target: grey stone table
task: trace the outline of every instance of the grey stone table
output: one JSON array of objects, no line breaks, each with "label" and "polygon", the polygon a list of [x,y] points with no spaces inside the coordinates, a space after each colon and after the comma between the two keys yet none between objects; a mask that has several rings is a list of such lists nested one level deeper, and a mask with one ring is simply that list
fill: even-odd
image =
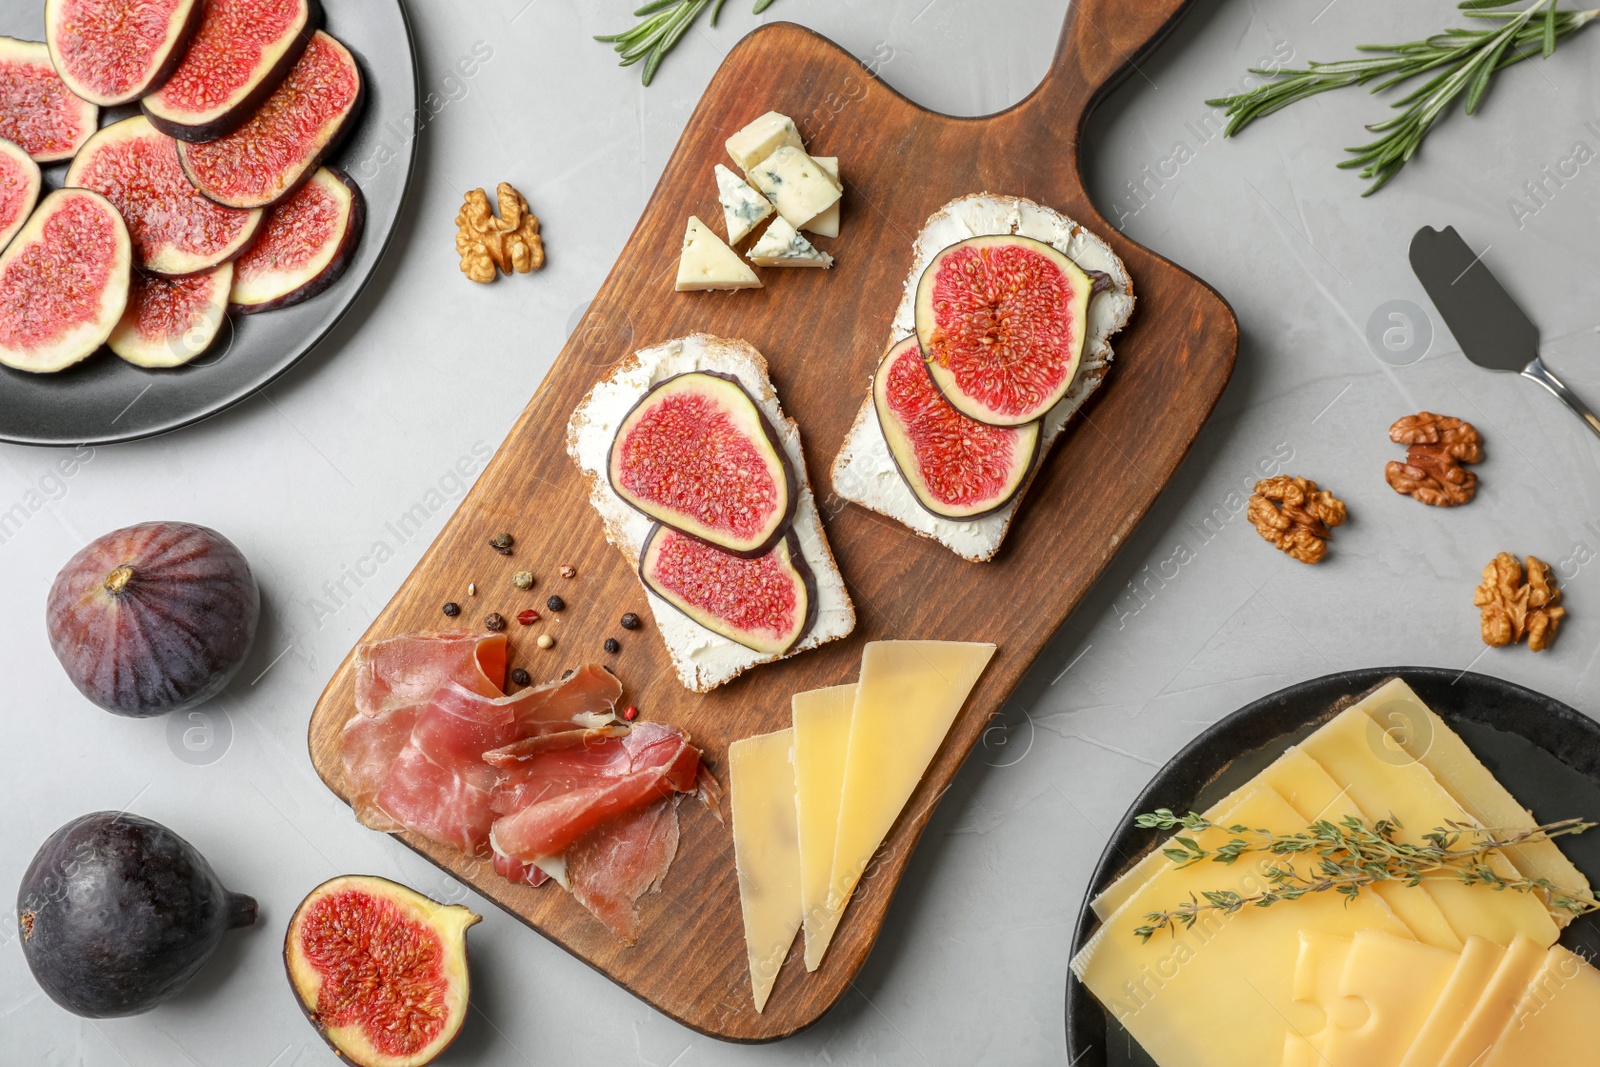
[{"label": "grey stone table", "polygon": [[[1341,57],[1356,43],[1411,39],[1456,17],[1445,0],[1399,5],[1367,0],[1202,4],[1092,120],[1086,150],[1092,195],[1125,232],[1211,281],[1236,307],[1244,338],[1234,382],[1174,483],[1049,650],[937,810],[871,959],[836,1009],[808,1032],[771,1047],[724,1046],[667,1020],[384,837],[361,829],[314,775],[304,749],[307,714],[334,666],[400,582],[530,395],[624,242],[719,56],[754,23],[747,0],[728,3],[720,29],[691,32],[647,91],[588,37],[627,24],[629,4],[610,0],[415,0],[422,89],[438,95],[420,142],[413,194],[374,285],[331,339],[286,378],[235,411],[164,439],[81,452],[66,478],[53,471],[66,453],[0,448],[0,513],[25,505],[0,533],[0,632],[7,691],[0,889],[15,885],[39,841],[85,810],[128,807],[175,827],[201,847],[232,886],[261,898],[263,924],[233,936],[194,989],[145,1017],[88,1023],[58,1010],[34,985],[14,944],[0,948],[0,1062],[10,1065],[303,1067],[334,1062],[300,1016],[278,963],[283,923],[307,888],[340,871],[376,872],[473,906],[474,1011],[448,1064],[1036,1064],[1064,1059],[1062,1004],[1072,924],[1101,842],[1151,772],[1208,723],[1272,689],[1335,670],[1400,662],[1453,666],[1510,677],[1596,714],[1600,623],[1600,443],[1536,386],[1469,367],[1442,324],[1388,319],[1390,301],[1428,305],[1405,260],[1408,236],[1422,224],[1456,224],[1544,327],[1547,361],[1577,389],[1600,398],[1600,311],[1596,307],[1600,125],[1600,38],[1580,38],[1506,76],[1479,119],[1446,121],[1402,178],[1373,200],[1335,162],[1385,106],[1355,91],[1316,99],[1225,143],[1206,98],[1237,85],[1250,64]],[[88,707],[51,659],[39,613],[52,574],[82,542],[116,526],[159,517],[200,521],[228,533],[255,564],[267,600],[260,644],[239,680],[198,718],[130,722]],[[889,55],[881,77],[925,105],[973,115],[1017,102],[1046,70],[1065,0],[781,0],[765,15],[807,23],[863,57]],[[1388,423],[1422,408],[1470,418],[1489,438],[1480,499],[1464,511],[1426,510],[1384,486]],[[1479,569],[1500,549],[1540,555],[1561,570],[1573,618],[1552,652],[1484,651],[1470,597]],[[542,275],[478,289],[457,275],[452,220],[464,190],[514,180],[544,221],[551,263]],[[1325,565],[1307,568],[1269,550],[1243,518],[1242,500],[1263,467],[1324,481],[1354,512]],[[453,71],[482,41],[493,51],[469,79]],[[421,506],[426,528],[400,536],[396,518]],[[1368,346],[1373,320],[1395,349]]]}]

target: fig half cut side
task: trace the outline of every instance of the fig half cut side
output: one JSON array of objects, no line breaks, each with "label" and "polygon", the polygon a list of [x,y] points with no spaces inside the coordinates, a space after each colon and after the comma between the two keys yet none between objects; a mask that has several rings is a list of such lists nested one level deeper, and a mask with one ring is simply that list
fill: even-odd
[{"label": "fig half cut side", "polygon": [[69,89],[77,96],[105,108],[132,103],[160,85],[175,70],[201,20],[204,4],[199,0],[45,0],[46,41],[52,63]]},{"label": "fig half cut side", "polygon": [[619,425],[608,459],[608,477],[615,492],[626,503],[660,523],[731,554],[746,557],[762,556],[778,542],[791,520],[798,502],[797,479],[788,455],[771,423],[736,377],[708,371],[692,371],[663,380],[644,395]]},{"label": "fig half cut side", "polygon": [[639,574],[645,585],[679,611],[706,628],[756,652],[782,656],[811,630],[817,615],[817,593],[814,575],[805,560],[796,537],[791,529],[770,551],[757,558],[736,557],[658,523],[652,528],[640,553]]},{"label": "fig half cut side", "polygon": [[125,221],[132,239],[136,266],[150,273],[176,277],[207,271],[240,255],[254,240],[265,216],[263,210],[244,211],[218,205],[196,191],[180,167],[175,141],[154,127],[145,116],[136,115],[100,129],[79,152],[66,173],[65,185],[97,191],[111,201]]},{"label": "fig half cut side", "polygon": [[235,263],[232,289],[228,299],[233,309],[246,314],[292,306],[323,292],[342,276],[352,260],[364,229],[365,201],[357,185],[339,169],[325,166],[288,198],[269,210],[257,242]]},{"label": "fig half cut side", "polygon": [[0,36],[0,123],[0,136],[20,146],[38,164],[69,160],[96,130],[99,108],[74,94],[54,69],[46,44]]},{"label": "fig half cut side", "polygon": [[1048,243],[1016,235],[976,236],[946,247],[934,256],[918,281],[914,326],[934,384],[960,413],[990,425],[1015,426],[1038,420],[1068,392],[1081,361],[1092,282],[1073,261]]},{"label": "fig half cut side", "polygon": [[10,241],[23,226],[36,205],[41,191],[42,177],[39,166],[19,146],[0,137],[0,251],[4,250]]},{"label": "fig half cut side", "polygon": [[283,81],[306,47],[321,13],[316,0],[206,0],[201,21],[177,66],[157,90],[143,98],[141,108],[159,130],[181,141],[204,141],[223,136],[244,124]]},{"label": "fig half cut side", "polygon": [[395,882],[374,876],[345,875],[329,880],[312,891],[292,915],[283,952],[289,980],[310,1023],[339,1056],[357,1067],[420,1067],[433,1061],[456,1037],[467,1014],[470,992],[465,931],[482,919],[463,906],[442,904]]},{"label": "fig half cut side", "polygon": [[179,155],[185,173],[200,192],[217,203],[241,209],[269,207],[285,199],[313,174],[323,156],[333,150],[352,127],[363,96],[363,78],[354,57],[342,43],[319,29],[281,85],[242,126],[220,138],[202,143],[179,143]]},{"label": "fig half cut side", "polygon": [[227,303],[235,266],[229,262],[204,273],[174,279],[133,271],[127,307],[107,342],[114,353],[131,364],[147,368],[165,368],[187,364],[211,348],[226,319]]},{"label": "fig half cut side", "polygon": [[1007,506],[1022,489],[1037,460],[1041,437],[1039,420],[1019,427],[995,427],[975,421],[957,411],[933,385],[915,335],[896,343],[882,359],[874,377],[873,399],[880,427],[899,473],[921,506],[932,514],[959,521],[973,521]]},{"label": "fig half cut side", "polygon": [[121,217],[105,197],[87,190],[62,188],[46,196],[0,256],[0,365],[37,373],[57,372],[86,358],[101,346],[121,317],[127,300],[131,267],[131,241]]}]

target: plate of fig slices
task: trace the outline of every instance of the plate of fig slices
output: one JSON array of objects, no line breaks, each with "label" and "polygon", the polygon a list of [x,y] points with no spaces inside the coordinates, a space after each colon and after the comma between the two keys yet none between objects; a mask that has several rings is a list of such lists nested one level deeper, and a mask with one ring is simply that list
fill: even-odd
[{"label": "plate of fig slices", "polygon": [[389,243],[412,175],[419,103],[413,40],[401,0],[34,0],[0,8],[0,440],[41,445],[113,443],[176,430],[243,401],[289,369],[322,339],[357,299]]}]

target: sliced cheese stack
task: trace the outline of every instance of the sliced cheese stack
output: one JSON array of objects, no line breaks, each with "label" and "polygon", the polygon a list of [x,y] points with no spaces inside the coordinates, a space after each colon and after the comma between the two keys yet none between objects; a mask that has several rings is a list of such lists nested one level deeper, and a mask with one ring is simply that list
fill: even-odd
[{"label": "sliced cheese stack", "polygon": [[[1072,965],[1075,972],[1162,1067],[1210,1064],[1405,1067],[1479,1063],[1501,1037],[1507,1019],[1570,915],[1528,894],[1431,878],[1415,886],[1382,882],[1344,904],[1335,894],[1318,894],[1226,916],[1208,910],[1194,927],[1141,944],[1134,932],[1151,912],[1166,911],[1207,890],[1232,889],[1248,896],[1268,888],[1259,854],[1230,867],[1206,862],[1180,871],[1156,849],[1091,903],[1103,924]],[[1398,821],[1397,839],[1413,843],[1448,822],[1530,830],[1536,821],[1404,683],[1396,679],[1345,711],[1204,814],[1219,826],[1240,823],[1277,833],[1297,833],[1319,820]],[[1588,882],[1551,841],[1527,844],[1486,861],[1501,878],[1544,877],[1566,889],[1588,895]],[[1321,896],[1340,902],[1338,915],[1309,906]],[[1231,836],[1208,830],[1201,843],[1226,841]]]},{"label": "sliced cheese stack", "polygon": [[990,644],[922,641],[870,642],[865,649],[858,683],[798,694],[793,699],[793,728],[737,741],[728,750],[735,855],[755,1008],[762,1011],[796,932],[803,924],[806,934],[806,970],[816,971],[859,879],[911,797],[996,647]]}]

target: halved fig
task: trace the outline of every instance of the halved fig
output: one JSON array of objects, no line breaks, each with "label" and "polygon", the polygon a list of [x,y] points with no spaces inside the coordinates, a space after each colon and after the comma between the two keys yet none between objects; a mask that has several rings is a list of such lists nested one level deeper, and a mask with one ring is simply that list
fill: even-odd
[{"label": "halved fig", "polygon": [[878,421],[899,472],[921,506],[935,515],[962,521],[983,517],[1009,504],[1022,487],[1038,455],[1041,423],[1037,421],[1018,427],[996,427],[977,422],[956,411],[934,386],[914,335],[895,344],[883,358],[875,374],[873,394]]},{"label": "halved fig", "polygon": [[113,352],[131,364],[148,368],[174,367],[190,362],[212,346],[225,319],[235,266],[229,262],[205,273],[179,278],[169,278],[133,271],[127,305],[121,319],[107,341]]},{"label": "halved fig", "polygon": [[791,530],[761,557],[748,558],[732,555],[657,523],[651,530],[640,553],[639,574],[647,587],[700,625],[755,651],[779,656],[787,651],[811,629],[817,612],[815,579],[802,554],[797,538]]},{"label": "halved fig", "polygon": [[349,875],[333,878],[314,889],[297,908],[288,926],[284,954],[290,982],[311,1024],[338,1055],[358,1067],[420,1067],[433,1061],[458,1035],[470,1002],[465,931],[482,919],[463,906],[443,904],[381,877]]},{"label": "halved fig", "polygon": [[318,30],[283,83],[240,128],[214,141],[179,144],[179,155],[189,180],[205,195],[220,204],[243,209],[271,206],[287,197],[313,174],[321,158],[335,147],[349,129],[362,97],[362,75],[351,52],[331,35]]},{"label": "halved fig", "polygon": [[74,94],[54,69],[46,44],[0,36],[0,136],[20,146],[35,162],[46,163],[70,159],[97,129],[98,107]]},{"label": "halved fig", "polygon": [[358,186],[339,169],[324,167],[287,199],[269,210],[260,234],[250,249],[235,263],[230,303],[235,310],[245,314],[291,306],[321,293],[344,273],[356,251],[364,224],[364,201]]},{"label": "halved fig", "polygon": [[105,341],[126,307],[131,266],[131,245],[126,227],[116,209],[103,196],[85,189],[62,189],[45,197],[0,257],[0,365],[37,373],[58,371],[87,357]]},{"label": "halved fig", "polygon": [[316,0],[205,0],[202,20],[181,60],[159,89],[142,99],[141,107],[159,130],[181,141],[204,141],[222,136],[240,127],[278,87],[301,56],[320,13]]},{"label": "halved fig", "polygon": [[161,84],[175,70],[200,22],[204,5],[198,0],[45,0],[46,41],[53,65],[73,94],[105,108],[133,102]]},{"label": "halved fig", "polygon": [[646,393],[619,425],[608,460],[609,482],[624,502],[663,524],[736,556],[762,556],[778,542],[793,516],[798,496],[795,474],[776,432],[742,384],[734,376],[695,370],[662,381]]},{"label": "halved fig", "polygon": [[42,177],[38,165],[19,146],[8,140],[0,139],[0,252],[4,249],[25,223],[36,205],[41,189]]},{"label": "halved fig", "polygon": [[100,129],[80,151],[67,171],[65,185],[95,191],[105,196],[121,213],[133,242],[136,266],[147,272],[175,277],[206,271],[241,254],[254,239],[263,220],[264,211],[244,211],[218,205],[196,192],[179,165],[175,141],[155,128],[144,115],[137,115]]},{"label": "halved fig", "polygon": [[933,257],[920,278],[915,307],[916,331],[934,383],[961,414],[991,425],[1015,426],[1038,420],[1068,392],[1081,360],[1091,282],[1076,264],[1048,243],[1014,235],[972,237],[945,248]]}]

